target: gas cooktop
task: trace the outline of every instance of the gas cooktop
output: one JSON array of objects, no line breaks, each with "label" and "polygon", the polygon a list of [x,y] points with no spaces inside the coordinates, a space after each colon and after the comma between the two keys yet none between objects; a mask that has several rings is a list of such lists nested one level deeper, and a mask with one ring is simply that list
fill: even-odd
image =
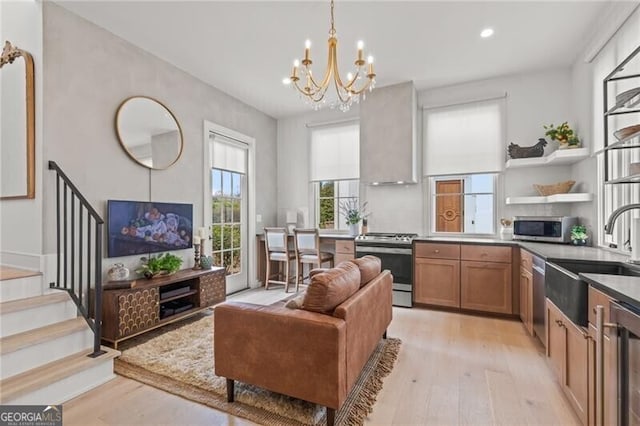
[{"label": "gas cooktop", "polygon": [[411,243],[413,239],[418,234],[412,233],[372,233],[362,234],[355,237],[356,244],[360,245],[365,243],[372,242],[397,243]]}]

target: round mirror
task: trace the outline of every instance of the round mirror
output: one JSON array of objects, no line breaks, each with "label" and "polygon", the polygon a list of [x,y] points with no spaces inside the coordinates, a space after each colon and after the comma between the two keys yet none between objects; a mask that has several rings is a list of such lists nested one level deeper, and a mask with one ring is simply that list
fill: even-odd
[{"label": "round mirror", "polygon": [[119,106],[116,117],[116,129],[120,143],[129,156],[139,164],[152,169],[166,169],[177,161],[182,153],[183,145],[183,138],[182,131],[175,117],[168,108],[156,100],[148,97],[136,96],[127,99]]}]

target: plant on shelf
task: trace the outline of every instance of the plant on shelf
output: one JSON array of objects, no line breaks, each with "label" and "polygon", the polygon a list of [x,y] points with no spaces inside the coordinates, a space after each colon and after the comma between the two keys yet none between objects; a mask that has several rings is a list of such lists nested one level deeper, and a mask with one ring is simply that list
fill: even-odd
[{"label": "plant on shelf", "polygon": [[141,258],[142,265],[136,270],[136,273],[140,274],[149,279],[158,276],[172,274],[179,270],[183,262],[182,258],[169,253],[165,253],[155,257],[151,256]]},{"label": "plant on shelf", "polygon": [[545,125],[543,126],[546,131],[544,136],[547,136],[553,140],[558,141],[560,148],[576,147],[580,147],[580,140],[574,131],[568,124],[568,122],[564,122],[557,127],[552,124],[548,126]]},{"label": "plant on shelf", "polygon": [[586,226],[582,225],[574,225],[571,229],[571,240],[574,245],[586,245],[588,237],[587,230]]}]

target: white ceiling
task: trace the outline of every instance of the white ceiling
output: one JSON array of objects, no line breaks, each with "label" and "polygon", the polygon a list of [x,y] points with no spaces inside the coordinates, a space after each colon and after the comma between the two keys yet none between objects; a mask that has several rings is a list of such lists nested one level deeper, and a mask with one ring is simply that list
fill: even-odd
[{"label": "white ceiling", "polygon": [[[418,89],[441,86],[502,75],[570,65],[591,35],[590,29],[607,2],[591,1],[489,2],[480,1],[460,2],[341,1],[336,0],[335,14],[341,74],[346,74],[355,57],[357,39],[365,40],[365,51],[375,56],[378,87],[413,79]],[[274,117],[278,118],[310,110],[290,88],[282,85],[282,78],[289,75],[293,58],[302,57],[305,39],[311,38],[315,75],[324,72],[327,33],[329,28],[329,1],[280,2],[210,1],[185,2],[149,1],[138,2],[62,1],[61,5],[208,83]],[[482,40],[478,33],[487,26],[495,28],[495,36]]]}]

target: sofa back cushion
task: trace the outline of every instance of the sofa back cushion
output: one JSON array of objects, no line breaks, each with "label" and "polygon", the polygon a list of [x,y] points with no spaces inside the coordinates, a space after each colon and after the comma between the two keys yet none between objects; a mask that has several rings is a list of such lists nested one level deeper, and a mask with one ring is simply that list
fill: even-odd
[{"label": "sofa back cushion", "polygon": [[339,305],[355,293],[360,288],[360,273],[358,267],[354,264],[350,262],[343,262],[336,267],[320,273],[313,275],[311,282],[307,289],[302,308],[309,311],[324,313],[331,313]]},{"label": "sofa back cushion", "polygon": [[377,257],[369,255],[367,255],[360,258],[353,259],[352,262],[357,265],[359,269],[361,278],[360,281],[360,287],[362,287],[368,283],[373,279],[379,275],[381,271],[381,259]]}]

